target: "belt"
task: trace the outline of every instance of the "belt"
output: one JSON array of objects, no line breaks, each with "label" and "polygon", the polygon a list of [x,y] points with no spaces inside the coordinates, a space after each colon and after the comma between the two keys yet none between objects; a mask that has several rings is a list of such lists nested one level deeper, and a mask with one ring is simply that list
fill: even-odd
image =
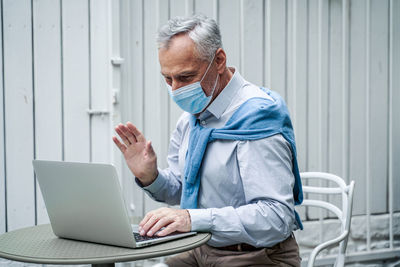
[{"label": "belt", "polygon": [[[241,244],[237,244],[221,247],[213,247],[220,250],[234,251],[236,252],[247,251],[255,251],[260,250],[265,248],[263,247],[258,247],[258,248],[248,244],[244,243],[239,243]],[[271,248],[275,248],[278,246],[280,246],[280,244],[287,241],[292,238],[293,238],[293,234],[291,234],[287,239],[271,247]]]},{"label": "belt", "polygon": [[241,244],[236,244],[223,247],[215,247],[216,249],[223,250],[239,252],[244,251],[254,251],[263,249],[262,247],[260,248],[255,247],[251,245],[244,243],[239,243]]}]

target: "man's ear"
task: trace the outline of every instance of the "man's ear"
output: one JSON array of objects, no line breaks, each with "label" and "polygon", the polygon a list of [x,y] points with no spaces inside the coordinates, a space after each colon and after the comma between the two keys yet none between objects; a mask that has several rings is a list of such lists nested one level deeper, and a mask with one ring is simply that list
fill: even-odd
[{"label": "man's ear", "polygon": [[226,67],[226,56],[225,52],[222,48],[218,48],[216,52],[215,61],[216,61],[218,73],[221,74],[225,71]]}]

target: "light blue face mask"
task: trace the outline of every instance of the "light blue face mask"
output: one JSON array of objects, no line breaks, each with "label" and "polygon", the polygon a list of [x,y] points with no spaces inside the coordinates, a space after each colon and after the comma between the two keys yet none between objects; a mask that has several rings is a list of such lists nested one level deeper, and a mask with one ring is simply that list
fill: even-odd
[{"label": "light blue face mask", "polygon": [[197,114],[203,111],[207,106],[210,102],[214,93],[217,84],[218,74],[215,83],[210,96],[206,96],[202,87],[201,83],[206,75],[213,61],[214,57],[213,58],[208,66],[206,71],[200,81],[181,87],[173,91],[171,86],[167,84],[168,90],[171,97],[176,104],[183,110],[192,114]]}]

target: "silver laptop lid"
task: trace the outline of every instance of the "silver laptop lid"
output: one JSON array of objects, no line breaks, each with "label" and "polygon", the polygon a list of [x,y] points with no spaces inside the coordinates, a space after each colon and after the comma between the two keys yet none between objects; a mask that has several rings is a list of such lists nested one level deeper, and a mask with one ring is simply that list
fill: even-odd
[{"label": "silver laptop lid", "polygon": [[135,242],[132,233],[131,227],[124,203],[116,171],[113,165],[107,164],[81,163],[35,160],[33,160],[33,164],[39,185],[43,196],[54,233],[60,237],[127,247],[135,247]]}]

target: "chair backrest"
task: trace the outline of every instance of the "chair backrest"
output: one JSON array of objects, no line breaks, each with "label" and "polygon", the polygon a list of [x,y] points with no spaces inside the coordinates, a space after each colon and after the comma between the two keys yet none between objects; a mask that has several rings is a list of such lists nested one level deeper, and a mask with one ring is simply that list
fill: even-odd
[{"label": "chair backrest", "polygon": [[[330,246],[339,244],[339,249],[337,257],[336,256],[335,266],[344,266],[345,258],[345,253],[347,246],[348,237],[350,232],[350,228],[352,213],[352,208],[354,185],[354,181],[351,181],[348,186],[343,179],[338,176],[329,173],[319,172],[304,172],[300,174],[303,184],[307,184],[306,181],[311,179],[316,181],[329,181],[335,184],[333,187],[327,187],[324,182],[319,182],[317,186],[303,185],[304,198],[302,206],[312,206],[326,209],[332,212],[337,216],[341,223],[341,228],[340,235],[333,239],[320,244],[312,250],[308,260],[308,267],[314,266],[315,259],[319,252]],[[313,197],[315,194],[324,195],[341,195],[342,204],[340,208],[328,202],[329,198],[327,196],[328,201],[318,199],[309,199],[311,195],[306,193],[312,193]]]}]

